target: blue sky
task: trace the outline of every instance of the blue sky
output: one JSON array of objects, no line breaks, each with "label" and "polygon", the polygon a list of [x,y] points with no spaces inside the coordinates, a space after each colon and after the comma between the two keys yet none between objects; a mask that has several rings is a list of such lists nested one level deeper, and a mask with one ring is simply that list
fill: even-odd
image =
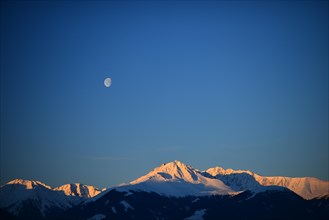
[{"label": "blue sky", "polygon": [[[162,163],[172,161],[176,159],[202,170],[218,165],[227,168],[251,170],[262,175],[303,176],[312,176],[328,180],[329,167],[328,136],[328,2],[324,1],[235,1],[231,2],[221,1],[101,2],[3,2],[1,6],[1,119],[0,178],[1,184],[15,178],[36,179],[53,186],[71,182],[78,182],[104,187],[130,181],[146,173]],[[104,87],[103,80],[109,76],[114,81],[109,89]]]}]

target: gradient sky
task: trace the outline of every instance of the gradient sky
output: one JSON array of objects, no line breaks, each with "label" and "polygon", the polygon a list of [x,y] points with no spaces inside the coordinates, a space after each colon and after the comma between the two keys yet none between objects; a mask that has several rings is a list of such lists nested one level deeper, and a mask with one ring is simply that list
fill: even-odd
[{"label": "gradient sky", "polygon": [[[328,1],[235,1],[231,2],[221,1],[200,2],[196,1],[128,2],[1,2],[1,117],[0,180],[2,184],[16,178],[39,180],[53,186],[75,182],[105,187],[131,181],[163,163],[172,161],[176,159],[202,170],[218,165],[225,168],[248,169],[262,175],[303,176],[312,176],[328,180],[328,25]],[[112,78],[113,84],[108,90],[102,81],[108,76]]]}]

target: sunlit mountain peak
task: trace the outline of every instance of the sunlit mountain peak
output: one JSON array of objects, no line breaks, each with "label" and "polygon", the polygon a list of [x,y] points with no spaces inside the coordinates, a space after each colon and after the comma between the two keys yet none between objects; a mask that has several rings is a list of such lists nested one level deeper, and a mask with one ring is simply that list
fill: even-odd
[{"label": "sunlit mountain peak", "polygon": [[30,180],[16,179],[14,180],[13,180],[7,183],[9,185],[21,185],[25,187],[27,189],[33,189],[37,187],[41,187],[40,186],[44,187],[48,189],[51,189],[51,187],[39,181]]}]

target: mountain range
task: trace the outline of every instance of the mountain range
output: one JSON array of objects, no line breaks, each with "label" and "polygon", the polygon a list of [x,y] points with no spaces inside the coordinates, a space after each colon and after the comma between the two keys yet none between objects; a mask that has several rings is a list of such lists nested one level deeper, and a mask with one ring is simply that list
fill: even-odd
[{"label": "mountain range", "polygon": [[290,216],[294,219],[326,219],[329,215],[329,181],[325,181],[311,177],[295,178],[278,176],[274,177],[267,177],[259,175],[247,170],[235,170],[216,167],[201,171],[179,161],[162,164],[143,176],[127,184],[122,184],[118,186],[100,190],[95,187],[81,184],[68,184],[53,188],[39,181],[15,179],[0,187],[0,219],[87,219],[91,220],[104,219],[217,219],[221,218],[228,219],[276,219]]}]

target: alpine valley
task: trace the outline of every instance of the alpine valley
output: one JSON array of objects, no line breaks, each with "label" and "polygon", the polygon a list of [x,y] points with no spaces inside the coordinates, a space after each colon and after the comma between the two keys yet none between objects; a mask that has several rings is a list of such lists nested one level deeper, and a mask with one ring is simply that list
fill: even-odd
[{"label": "alpine valley", "polygon": [[101,190],[91,186],[80,184],[68,184],[53,188],[39,181],[15,179],[0,187],[0,219],[40,220],[49,219],[84,219],[88,220],[113,219],[256,219],[329,219],[329,181],[325,181],[311,177],[296,178],[276,176],[272,177],[261,176],[250,171],[226,169],[217,167],[202,171],[196,169],[179,161],[174,161],[157,167],[147,174],[127,184]]}]

